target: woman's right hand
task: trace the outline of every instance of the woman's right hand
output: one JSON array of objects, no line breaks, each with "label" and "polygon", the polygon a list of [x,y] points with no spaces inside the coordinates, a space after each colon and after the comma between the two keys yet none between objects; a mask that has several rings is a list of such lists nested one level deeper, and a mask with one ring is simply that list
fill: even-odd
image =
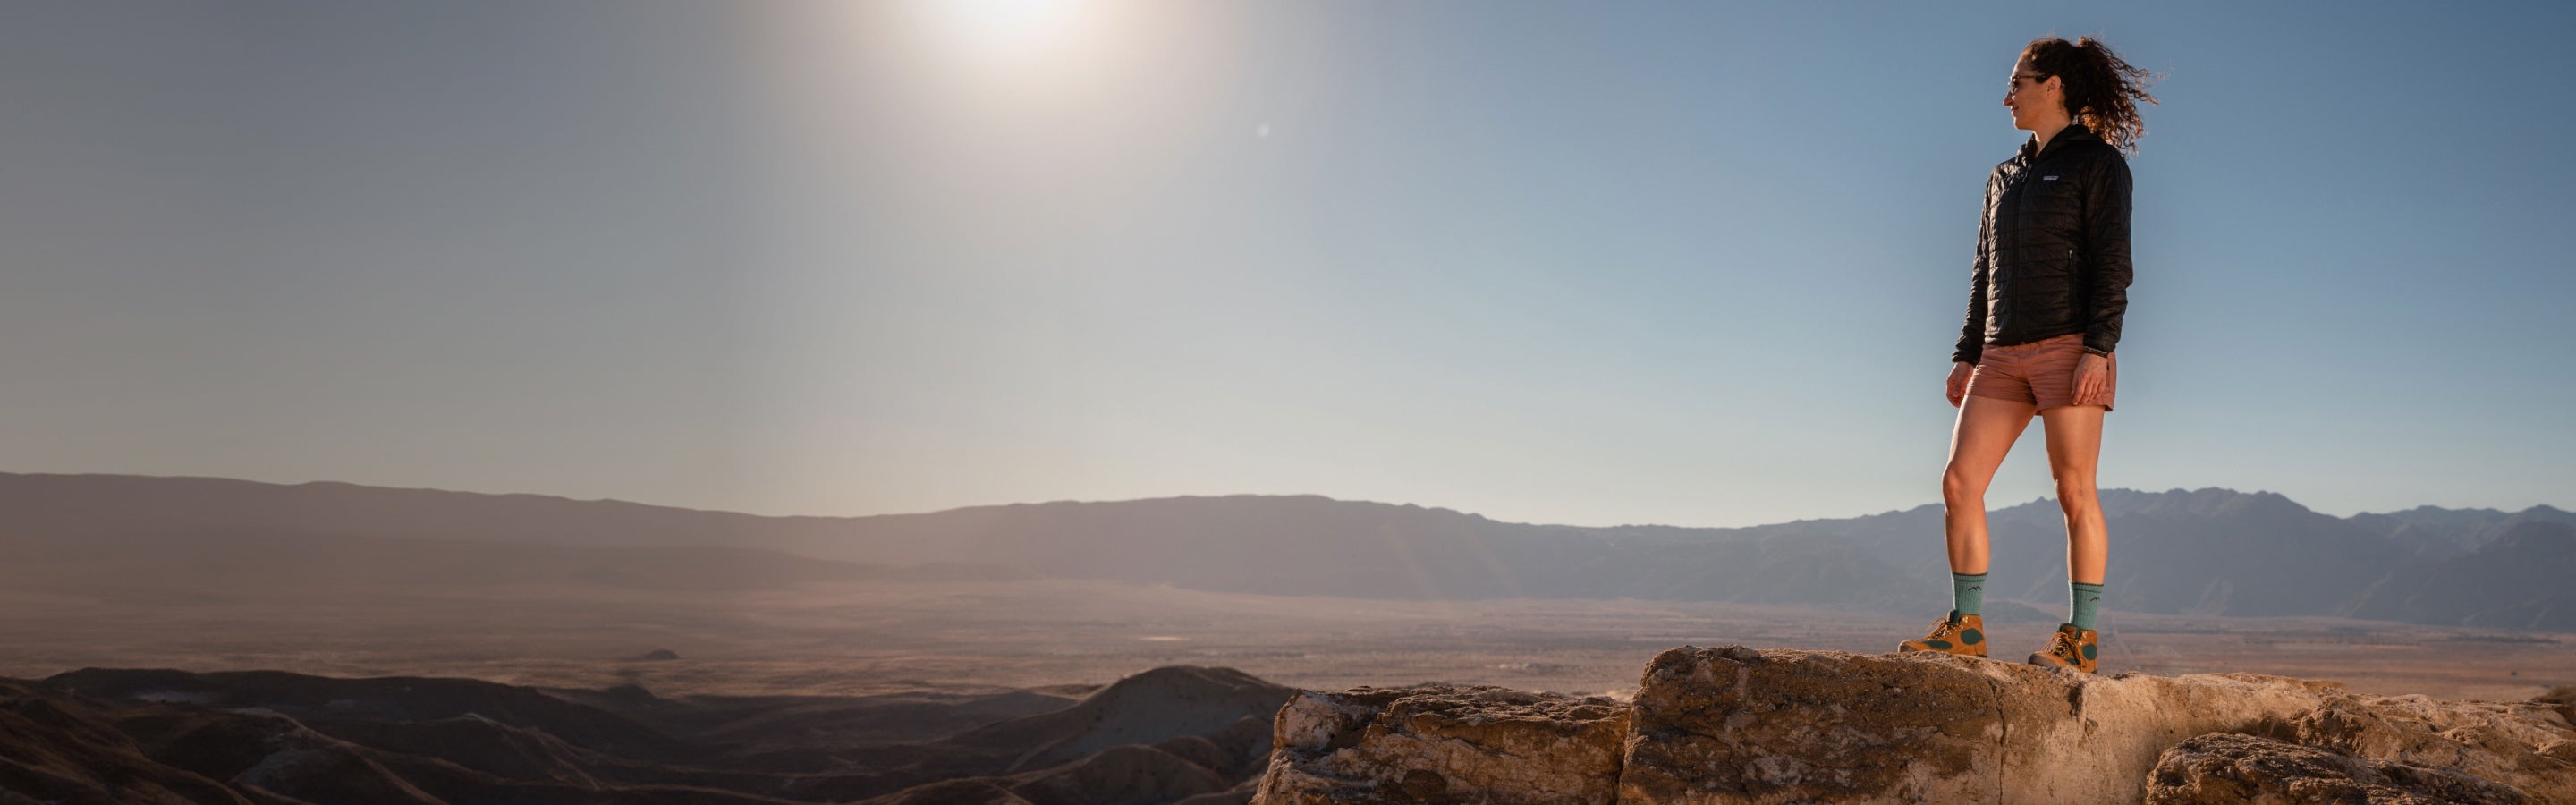
[{"label": "woman's right hand", "polygon": [[1947,380],[1946,394],[1951,405],[1958,407],[1962,404],[1969,379],[1975,366],[1965,361],[1954,361],[1953,369]]}]

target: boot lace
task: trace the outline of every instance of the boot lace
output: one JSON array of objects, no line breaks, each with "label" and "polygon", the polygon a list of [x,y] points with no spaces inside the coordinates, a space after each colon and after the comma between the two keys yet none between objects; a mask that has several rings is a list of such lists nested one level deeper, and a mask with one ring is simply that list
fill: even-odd
[{"label": "boot lace", "polygon": [[2051,641],[2047,647],[2046,653],[2066,660],[2077,660],[2079,656],[2077,640],[2068,633],[2062,631],[2053,634]]}]

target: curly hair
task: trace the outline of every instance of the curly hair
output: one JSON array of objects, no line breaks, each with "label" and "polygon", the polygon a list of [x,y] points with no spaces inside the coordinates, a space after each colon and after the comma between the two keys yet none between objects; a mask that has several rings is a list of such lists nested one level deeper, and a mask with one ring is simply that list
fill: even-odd
[{"label": "curly hair", "polygon": [[2034,72],[2042,76],[2056,76],[2063,79],[2064,104],[2071,117],[2126,154],[2136,154],[2136,142],[2145,133],[2136,102],[2158,103],[2144,88],[2160,77],[2126,63],[2097,38],[2080,37],[2072,43],[2052,35],[2033,40],[2022,52]]}]

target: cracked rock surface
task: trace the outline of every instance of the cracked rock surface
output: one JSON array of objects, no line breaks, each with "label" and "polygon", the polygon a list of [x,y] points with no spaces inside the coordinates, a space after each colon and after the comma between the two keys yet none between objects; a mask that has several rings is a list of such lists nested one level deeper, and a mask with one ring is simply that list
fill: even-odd
[{"label": "cracked rock surface", "polygon": [[1637,701],[1637,722],[1621,785],[1622,803],[2001,801],[2005,802],[2135,802],[2161,751],[2201,733],[2270,730],[2291,723],[2342,687],[2329,683],[2247,674],[2158,677],[2132,673],[2107,678],[2025,664],[1945,655],[1681,647],[1650,660]]},{"label": "cracked rock surface", "polygon": [[1500,687],[1432,685],[1408,688],[1362,687],[1337,693],[1308,692],[1291,699],[1279,712],[1274,728],[1273,758],[1253,801],[1278,805],[1316,805],[1351,802],[1448,802],[1505,805],[1611,802],[1630,709],[1612,699],[1529,693]]},{"label": "cracked rock surface", "polygon": [[1660,653],[1647,664],[1634,704],[1525,693],[1490,686],[1379,688],[1299,695],[1277,715],[1273,756],[1255,803],[1868,803],[1887,802],[2092,803],[2303,802],[2576,802],[2576,732],[2558,703],[2462,701],[2355,695],[2338,683],[2241,673],[2157,677],[2134,672],[2105,677],[2011,662],[1953,656],[1684,646]]},{"label": "cracked rock surface", "polygon": [[2192,805],[2372,803],[2376,805],[2522,805],[2535,801],[2518,790],[2473,775],[2410,764],[2370,760],[2325,749],[2251,735],[2213,734],[2193,738],[2164,752],[2146,795],[2152,805]]}]

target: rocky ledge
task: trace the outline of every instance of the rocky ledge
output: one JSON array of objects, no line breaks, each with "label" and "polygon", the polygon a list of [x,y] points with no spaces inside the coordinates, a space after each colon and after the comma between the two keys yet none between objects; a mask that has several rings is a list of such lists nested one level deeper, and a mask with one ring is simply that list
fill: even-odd
[{"label": "rocky ledge", "polygon": [[1650,661],[1634,703],[1474,686],[1369,687],[1295,695],[1276,715],[1272,755],[1254,802],[1272,805],[1343,803],[1488,803],[1492,805],[1955,802],[2022,803],[2576,803],[2576,690],[2522,703],[2356,695],[2338,683],[2241,673],[2161,677],[2132,672],[2106,677],[2016,663],[1939,655],[1683,646]]}]

